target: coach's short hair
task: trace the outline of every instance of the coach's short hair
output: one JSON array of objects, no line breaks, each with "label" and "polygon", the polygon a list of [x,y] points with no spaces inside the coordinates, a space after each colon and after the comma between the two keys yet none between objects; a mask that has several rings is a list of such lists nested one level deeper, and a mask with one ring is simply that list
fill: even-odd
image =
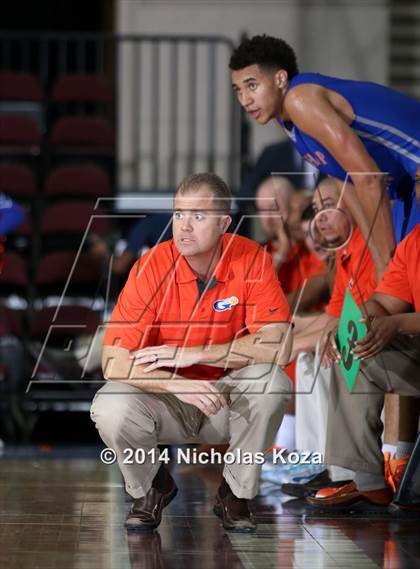
[{"label": "coach's short hair", "polygon": [[197,173],[185,177],[176,189],[175,195],[198,191],[205,186],[210,190],[213,195],[213,199],[215,206],[215,211],[217,211],[225,214],[229,214],[231,209],[232,194],[228,186],[223,179],[213,173]]},{"label": "coach's short hair", "polygon": [[232,71],[240,70],[251,65],[258,65],[270,69],[283,69],[287,71],[289,80],[299,73],[296,56],[293,48],[282,39],[264,35],[258,35],[249,39],[245,39],[234,51],[231,56],[229,66]]}]

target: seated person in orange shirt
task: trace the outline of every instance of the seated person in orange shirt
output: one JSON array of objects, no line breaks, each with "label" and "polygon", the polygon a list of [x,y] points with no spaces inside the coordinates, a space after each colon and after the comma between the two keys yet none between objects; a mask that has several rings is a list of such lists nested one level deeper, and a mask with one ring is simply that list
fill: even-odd
[{"label": "seated person in orange shirt", "polygon": [[420,397],[420,223],[407,236],[397,247],[393,257],[380,283],[363,308],[368,331],[365,337],[356,342],[356,346],[349,354],[360,360],[361,364],[353,391],[349,392],[338,363],[341,357],[336,344],[334,334],[330,334],[325,355],[326,365],[332,363],[326,453],[326,460],[330,463],[356,470],[354,480],[345,486],[320,490],[314,497],[308,499],[313,505],[326,506],[348,506],[360,501],[386,507],[392,499],[392,492],[387,486],[384,474],[384,457],[381,450],[381,436],[383,428],[381,417],[385,394],[390,392],[408,396]]},{"label": "seated person in orange shirt", "polygon": [[[302,198],[300,192],[296,192],[288,179],[280,176],[273,176],[268,178],[258,187],[256,195],[256,205],[260,222],[266,241],[267,252],[272,254],[274,266],[286,297],[293,310],[306,311],[318,303],[326,287],[323,263],[306,247],[300,225],[301,214],[307,204],[307,200]],[[297,303],[301,292],[302,294],[297,308]],[[294,201],[299,202],[292,208]]]},{"label": "seated person in orange shirt", "polygon": [[[324,248],[317,242],[313,238],[311,234],[311,224],[315,214],[312,203],[306,207],[301,216],[300,226],[307,249],[313,253],[323,264],[324,268],[324,276],[327,287],[322,300],[329,299],[334,287],[335,282],[336,262],[336,252]],[[324,302],[322,308],[324,308],[326,303]]]},{"label": "seated person in orange shirt", "polygon": [[[291,385],[282,368],[290,356],[290,311],[269,257],[257,243],[241,236],[229,234],[231,193],[223,180],[213,174],[197,174],[188,177],[180,184],[174,196],[173,238],[152,248],[135,263],[109,322],[104,340],[103,369],[107,382],[98,392],[92,405],[91,415],[104,442],[115,450],[127,491],[134,499],[126,524],[129,529],[150,530],[159,526],[163,509],[175,496],[177,488],[170,474],[158,460],[157,443],[229,443],[228,453],[236,458],[232,463],[224,463],[223,480],[217,494],[214,510],[226,530],[254,531],[256,526],[248,507],[248,501],[258,493],[262,453],[272,445],[290,396]],[[140,449],[146,458],[141,464],[125,462],[127,449]]]},{"label": "seated person in orange shirt", "polygon": [[[358,305],[368,298],[375,288],[376,284],[372,258],[359,228],[355,226],[349,212],[341,201],[340,210],[336,210],[339,200],[339,190],[333,178],[327,178],[320,183],[315,191],[312,204],[316,220],[312,224],[315,233],[314,240],[320,245],[331,251],[336,250],[336,264],[334,285],[331,298],[323,314],[319,315],[298,317],[295,319],[294,338],[292,357],[301,352],[313,351],[326,328],[336,326],[340,316],[345,293],[347,288],[351,289]],[[326,211],[322,214],[316,215],[322,210]]]},{"label": "seated person in orange shirt", "polygon": [[[376,286],[373,261],[360,231],[356,226],[351,234],[351,217],[347,209],[341,204],[341,210],[336,210],[339,200],[339,191],[333,179],[325,179],[318,185],[313,197],[313,208],[315,216],[311,224],[312,228],[310,232],[318,246],[332,247],[332,250],[325,249],[325,251],[336,256],[336,273],[331,299],[321,315],[296,317],[293,339],[292,359],[296,358],[295,387],[296,445],[299,450],[317,452],[324,454],[326,437],[330,375],[330,370],[320,367],[320,357],[322,353],[321,340],[325,331],[336,327],[340,316],[346,290],[349,285],[359,305],[368,298]],[[303,485],[284,485],[282,491],[300,498],[317,485],[350,478],[349,473],[335,467],[335,463],[330,463],[328,472],[324,471],[317,479]],[[345,246],[335,251],[341,244]]]}]

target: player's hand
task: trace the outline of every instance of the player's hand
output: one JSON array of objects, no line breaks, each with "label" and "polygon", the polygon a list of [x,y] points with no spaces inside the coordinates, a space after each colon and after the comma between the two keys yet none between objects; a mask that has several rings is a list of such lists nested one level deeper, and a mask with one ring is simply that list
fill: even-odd
[{"label": "player's hand", "polygon": [[320,349],[322,367],[328,368],[334,363],[340,361],[341,357],[337,344],[336,339],[338,325],[331,330],[326,333],[321,340]]},{"label": "player's hand", "polygon": [[144,368],[145,373],[163,367],[179,368],[188,367],[200,363],[202,351],[202,347],[184,347],[163,345],[161,346],[155,346],[147,347],[132,353],[130,357],[134,360],[134,365],[142,365],[151,364]]},{"label": "player's hand", "polygon": [[167,390],[184,402],[193,405],[203,412],[207,416],[214,415],[223,408],[228,408],[226,396],[218,390],[216,386],[217,382],[213,382],[197,380],[185,380],[173,379],[169,384]]},{"label": "player's hand", "polygon": [[391,342],[397,334],[399,330],[399,315],[393,315],[389,316],[377,316],[364,318],[360,320],[367,325],[368,329],[366,336],[356,342],[356,348],[354,348],[353,352],[355,359],[364,360],[373,357],[383,350],[385,346]]}]

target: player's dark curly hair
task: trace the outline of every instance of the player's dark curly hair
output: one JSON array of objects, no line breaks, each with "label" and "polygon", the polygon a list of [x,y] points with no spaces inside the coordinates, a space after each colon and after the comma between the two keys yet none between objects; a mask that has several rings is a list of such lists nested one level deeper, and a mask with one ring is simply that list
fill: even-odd
[{"label": "player's dark curly hair", "polygon": [[289,80],[299,73],[295,52],[284,40],[265,35],[258,35],[248,39],[244,40],[233,52],[230,59],[229,66],[232,71],[240,70],[248,66],[256,64],[262,67],[273,69],[284,69],[287,71]]}]

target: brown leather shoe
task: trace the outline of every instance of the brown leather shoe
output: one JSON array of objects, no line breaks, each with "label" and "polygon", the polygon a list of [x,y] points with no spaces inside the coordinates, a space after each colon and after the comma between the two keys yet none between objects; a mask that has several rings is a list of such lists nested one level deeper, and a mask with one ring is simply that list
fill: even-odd
[{"label": "brown leather shoe", "polygon": [[213,511],[222,521],[223,528],[228,531],[246,533],[254,532],[257,526],[249,509],[248,504],[248,500],[238,498],[230,491],[223,499],[219,491],[216,496]]},{"label": "brown leather shoe", "polygon": [[126,528],[130,530],[143,531],[151,531],[157,528],[161,521],[163,508],[167,506],[176,496],[178,489],[172,478],[172,484],[169,490],[164,493],[156,488],[152,487],[145,496],[134,500],[125,523]]},{"label": "brown leather shoe", "polygon": [[354,504],[358,502],[365,502],[377,506],[388,506],[391,502],[393,494],[388,486],[378,490],[362,491],[358,490],[354,481],[337,488],[325,488],[320,490],[313,496],[309,496],[305,499],[309,504],[320,507],[325,506],[336,506],[340,507]]}]

